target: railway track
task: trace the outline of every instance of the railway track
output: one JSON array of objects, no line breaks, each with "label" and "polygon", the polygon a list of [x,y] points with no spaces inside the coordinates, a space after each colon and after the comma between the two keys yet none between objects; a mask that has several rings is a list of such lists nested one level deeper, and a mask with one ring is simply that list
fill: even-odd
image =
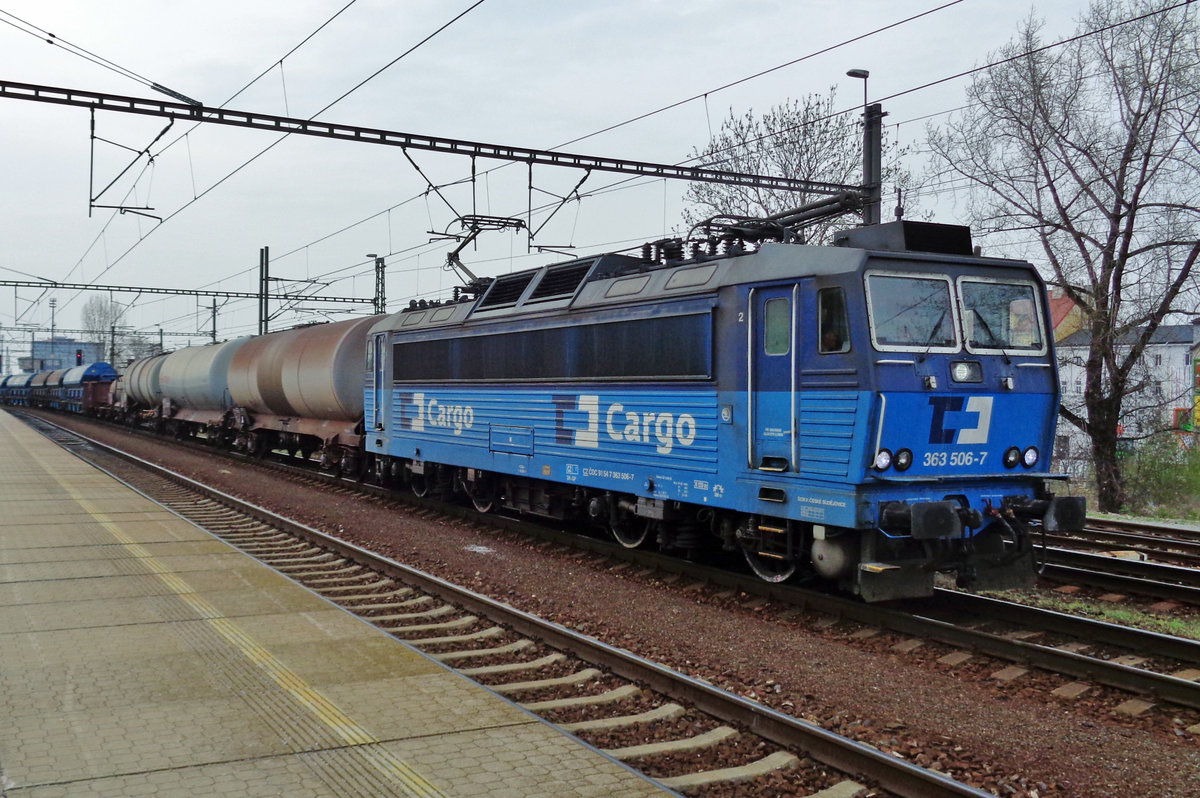
[{"label": "railway track", "polygon": [[1113,531],[1118,532],[1130,532],[1152,537],[1160,537],[1173,538],[1200,542],[1200,527],[1191,526],[1177,523],[1163,523],[1131,519],[1113,519],[1094,516],[1089,516],[1086,521],[1086,529],[1090,531],[1101,532]]},{"label": "railway track", "polygon": [[1056,582],[1083,585],[1127,595],[1139,595],[1182,604],[1200,606],[1200,570],[1157,563],[1103,556],[1071,549],[1052,548],[1044,550],[1045,563],[1040,573],[1042,577]]},{"label": "railway track", "polygon": [[[808,770],[802,779],[842,795],[866,794],[841,774],[849,774],[893,795],[907,796],[983,796],[987,793],[858,742],[475,593],[302,525],[40,419],[28,421],[56,441],[230,543],[403,640],[645,772],[674,790],[693,790],[787,768]],[[653,743],[628,745],[628,728],[655,729]],[[730,758],[744,764],[728,768]]]},{"label": "railway track", "polygon": [[1195,539],[1173,536],[1154,535],[1133,531],[1117,531],[1088,527],[1079,535],[1047,535],[1043,538],[1047,546],[1088,551],[1108,551],[1117,550],[1134,553],[1161,562],[1193,568],[1200,566],[1200,538]]},{"label": "railway track", "polygon": [[1141,595],[1183,604],[1200,605],[1200,529],[1138,521],[1118,521],[1091,518],[1081,535],[1044,535],[1035,542],[1042,563],[1041,576],[1055,581],[1084,585],[1124,594]]},{"label": "railway track", "polygon": [[906,639],[937,642],[971,655],[984,655],[1028,669],[1036,669],[1078,680],[1066,686],[1079,691],[1090,685],[1103,685],[1145,699],[1200,711],[1200,642],[1145,631],[996,599],[989,599],[949,590],[939,590],[932,599],[898,602],[887,608],[791,585],[766,583],[749,574],[741,574],[640,549],[629,549],[598,539],[495,514],[481,515],[471,509],[397,494],[393,491],[340,480],[283,462],[260,461],[269,469],[288,472],[307,480],[332,481],[340,491],[370,493],[475,522],[481,521],[565,546],[681,577],[689,582],[718,586],[774,603],[785,611],[799,609],[830,619],[820,625],[843,624],[848,637],[870,629],[883,630]]}]

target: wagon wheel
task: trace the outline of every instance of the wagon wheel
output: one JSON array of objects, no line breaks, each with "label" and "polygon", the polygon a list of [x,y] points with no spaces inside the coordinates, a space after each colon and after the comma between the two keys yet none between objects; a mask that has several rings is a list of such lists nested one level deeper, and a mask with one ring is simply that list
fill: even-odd
[{"label": "wagon wheel", "polygon": [[647,545],[647,541],[653,539],[653,534],[657,529],[657,521],[641,518],[630,513],[620,512],[610,520],[609,529],[615,540],[622,546],[629,549],[643,548]]},{"label": "wagon wheel", "polygon": [[253,435],[251,443],[251,454],[258,459],[262,459],[270,452],[271,448],[267,433],[257,433]]},{"label": "wagon wheel", "polygon": [[494,509],[495,503],[495,496],[492,492],[487,499],[482,499],[476,495],[472,495],[472,504],[478,512],[485,513],[489,513]]}]

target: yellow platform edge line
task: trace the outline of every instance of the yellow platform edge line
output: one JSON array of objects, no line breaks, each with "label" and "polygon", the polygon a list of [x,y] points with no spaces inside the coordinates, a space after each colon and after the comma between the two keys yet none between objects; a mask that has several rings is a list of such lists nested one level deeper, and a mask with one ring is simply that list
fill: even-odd
[{"label": "yellow platform edge line", "polygon": [[87,513],[148,569],[173,593],[179,596],[200,615],[202,620],[231,644],[250,662],[263,671],[298,704],[305,708],[348,745],[366,747],[362,751],[369,762],[387,778],[418,798],[444,798],[445,794],[398,757],[383,747],[379,740],[346,714],[317,689],[309,685],[216,608],[199,596],[186,581],[150,554],[146,549],[131,538],[103,512],[48,466],[39,453],[17,437],[17,442],[42,469]]}]

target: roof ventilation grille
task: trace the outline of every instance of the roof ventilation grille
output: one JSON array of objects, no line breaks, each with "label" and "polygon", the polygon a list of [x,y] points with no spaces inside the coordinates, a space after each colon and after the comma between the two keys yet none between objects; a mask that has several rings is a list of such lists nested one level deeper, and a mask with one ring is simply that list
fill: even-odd
[{"label": "roof ventilation grille", "polygon": [[479,305],[482,308],[513,304],[518,301],[533,278],[535,273],[526,272],[497,278]]},{"label": "roof ventilation grille", "polygon": [[595,260],[589,260],[584,262],[568,264],[549,268],[531,294],[528,301],[533,301],[572,296],[590,271]]}]

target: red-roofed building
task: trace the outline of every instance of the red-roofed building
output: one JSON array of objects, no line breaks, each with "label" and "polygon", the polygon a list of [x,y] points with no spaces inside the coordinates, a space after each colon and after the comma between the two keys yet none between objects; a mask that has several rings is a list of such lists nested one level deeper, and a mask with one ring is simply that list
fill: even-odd
[{"label": "red-roofed building", "polygon": [[1049,291],[1049,309],[1055,341],[1057,342],[1078,331],[1082,325],[1082,314],[1074,303],[1061,289],[1056,288]]}]

